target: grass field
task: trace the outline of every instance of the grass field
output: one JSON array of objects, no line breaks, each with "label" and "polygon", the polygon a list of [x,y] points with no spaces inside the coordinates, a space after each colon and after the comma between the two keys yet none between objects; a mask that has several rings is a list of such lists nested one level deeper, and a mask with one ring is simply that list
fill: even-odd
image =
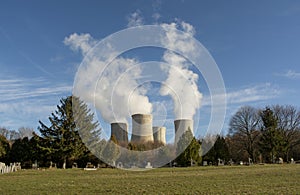
[{"label": "grass field", "polygon": [[139,172],[114,169],[100,169],[96,171],[85,171],[81,169],[71,169],[63,170],[59,169],[37,170],[23,170],[8,174],[0,175],[0,194],[300,194],[300,165],[256,165],[254,166],[234,166],[212,167],[174,168],[162,168],[149,171],[143,171]]}]

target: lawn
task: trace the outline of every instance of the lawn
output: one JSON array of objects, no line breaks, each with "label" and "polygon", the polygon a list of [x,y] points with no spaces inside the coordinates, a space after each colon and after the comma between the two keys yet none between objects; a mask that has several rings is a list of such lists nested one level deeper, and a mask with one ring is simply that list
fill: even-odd
[{"label": "lawn", "polygon": [[23,170],[8,174],[0,175],[0,194],[295,194],[300,193],[300,164],[294,165],[266,165],[244,166],[201,167],[185,168],[162,168],[149,171],[127,171],[115,169],[99,169],[96,171],[85,171],[81,169],[69,169],[65,170],[57,169],[35,170]]}]

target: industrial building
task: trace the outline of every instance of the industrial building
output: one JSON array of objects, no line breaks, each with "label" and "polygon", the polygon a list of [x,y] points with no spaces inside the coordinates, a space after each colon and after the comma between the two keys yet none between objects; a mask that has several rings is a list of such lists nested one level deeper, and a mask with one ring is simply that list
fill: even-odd
[{"label": "industrial building", "polygon": [[159,142],[164,144],[165,146],[166,144],[166,127],[153,127],[153,132],[154,142]]},{"label": "industrial building", "polygon": [[111,123],[111,136],[114,136],[118,142],[118,143],[122,143],[127,144],[128,142],[128,128],[126,123]]},{"label": "industrial building", "polygon": [[[160,142],[166,145],[166,127],[152,127],[152,115],[148,114],[133,114],[132,117],[132,129],[131,142],[141,143],[150,142]],[[187,119],[174,120],[175,132],[174,143],[176,146],[181,136],[189,129],[193,132],[193,120]],[[118,142],[119,143],[128,143],[128,127],[126,123],[111,123],[111,135],[114,135]]]}]

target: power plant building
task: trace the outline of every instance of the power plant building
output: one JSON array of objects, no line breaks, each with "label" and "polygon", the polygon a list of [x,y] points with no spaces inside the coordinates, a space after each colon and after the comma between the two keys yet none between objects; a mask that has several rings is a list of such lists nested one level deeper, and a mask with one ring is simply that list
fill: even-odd
[{"label": "power plant building", "polygon": [[132,115],[132,133],[131,142],[145,142],[154,141],[153,137],[152,122],[152,115],[148,114],[136,114]]},{"label": "power plant building", "polygon": [[128,131],[127,124],[125,123],[111,123],[111,136],[114,136],[118,142],[119,143],[123,143],[127,144],[128,142]]},{"label": "power plant building", "polygon": [[153,127],[153,134],[154,142],[159,142],[164,144],[165,146],[166,144],[166,127]]},{"label": "power plant building", "polygon": [[[152,115],[148,114],[133,114],[132,117],[132,129],[131,142],[139,143],[154,142],[160,142],[166,145],[166,127],[152,127]],[[111,123],[111,136],[114,136],[118,142],[118,143],[123,144],[128,144],[129,140],[128,139],[128,128],[127,123],[121,123],[115,122],[117,123]],[[193,134],[193,120],[187,119],[180,119],[174,121],[175,130],[175,134],[174,145],[176,146],[181,137],[184,133],[190,129]]]}]

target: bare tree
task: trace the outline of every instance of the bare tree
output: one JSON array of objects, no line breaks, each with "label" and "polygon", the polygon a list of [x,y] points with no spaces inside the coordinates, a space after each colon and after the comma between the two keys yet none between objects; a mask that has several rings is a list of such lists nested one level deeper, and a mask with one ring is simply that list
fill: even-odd
[{"label": "bare tree", "polygon": [[255,152],[256,150],[255,145],[258,140],[259,134],[260,118],[258,110],[252,107],[248,106],[244,106],[239,109],[233,116],[230,121],[229,126],[229,136],[236,137],[240,138],[239,139],[235,139],[235,141],[240,143],[235,143],[242,146],[241,150],[242,149],[246,151],[251,159],[256,162],[255,156]]},{"label": "bare tree", "polygon": [[18,132],[15,130],[10,130],[9,139],[11,141],[12,141],[16,140],[20,138],[20,136],[19,132]]},{"label": "bare tree", "polygon": [[232,162],[241,162],[239,161],[247,162],[249,159],[249,155],[245,148],[245,136],[241,136],[240,134],[234,134],[230,136],[227,136],[226,139],[226,144],[227,142],[230,158],[232,160],[234,161]]},{"label": "bare tree", "polygon": [[0,135],[4,136],[6,139],[9,139],[10,135],[9,137],[10,133],[10,129],[9,131],[8,129],[4,127],[0,127]]},{"label": "bare tree", "polygon": [[22,139],[26,137],[28,137],[29,140],[33,135],[33,131],[34,132],[33,128],[24,127],[20,127],[18,130],[19,137]]},{"label": "bare tree", "polygon": [[272,111],[273,110],[278,122],[278,129],[282,132],[284,140],[285,141],[287,146],[286,151],[286,160],[289,161],[289,154],[292,149],[297,145],[300,144],[300,140],[299,136],[300,132],[300,111],[298,110],[294,107],[290,105],[283,106],[277,105],[276,105],[272,107]]},{"label": "bare tree", "polygon": [[3,135],[7,140],[12,141],[20,138],[19,134],[18,132],[14,130],[10,130],[3,127],[1,127],[0,130],[0,135]]}]

